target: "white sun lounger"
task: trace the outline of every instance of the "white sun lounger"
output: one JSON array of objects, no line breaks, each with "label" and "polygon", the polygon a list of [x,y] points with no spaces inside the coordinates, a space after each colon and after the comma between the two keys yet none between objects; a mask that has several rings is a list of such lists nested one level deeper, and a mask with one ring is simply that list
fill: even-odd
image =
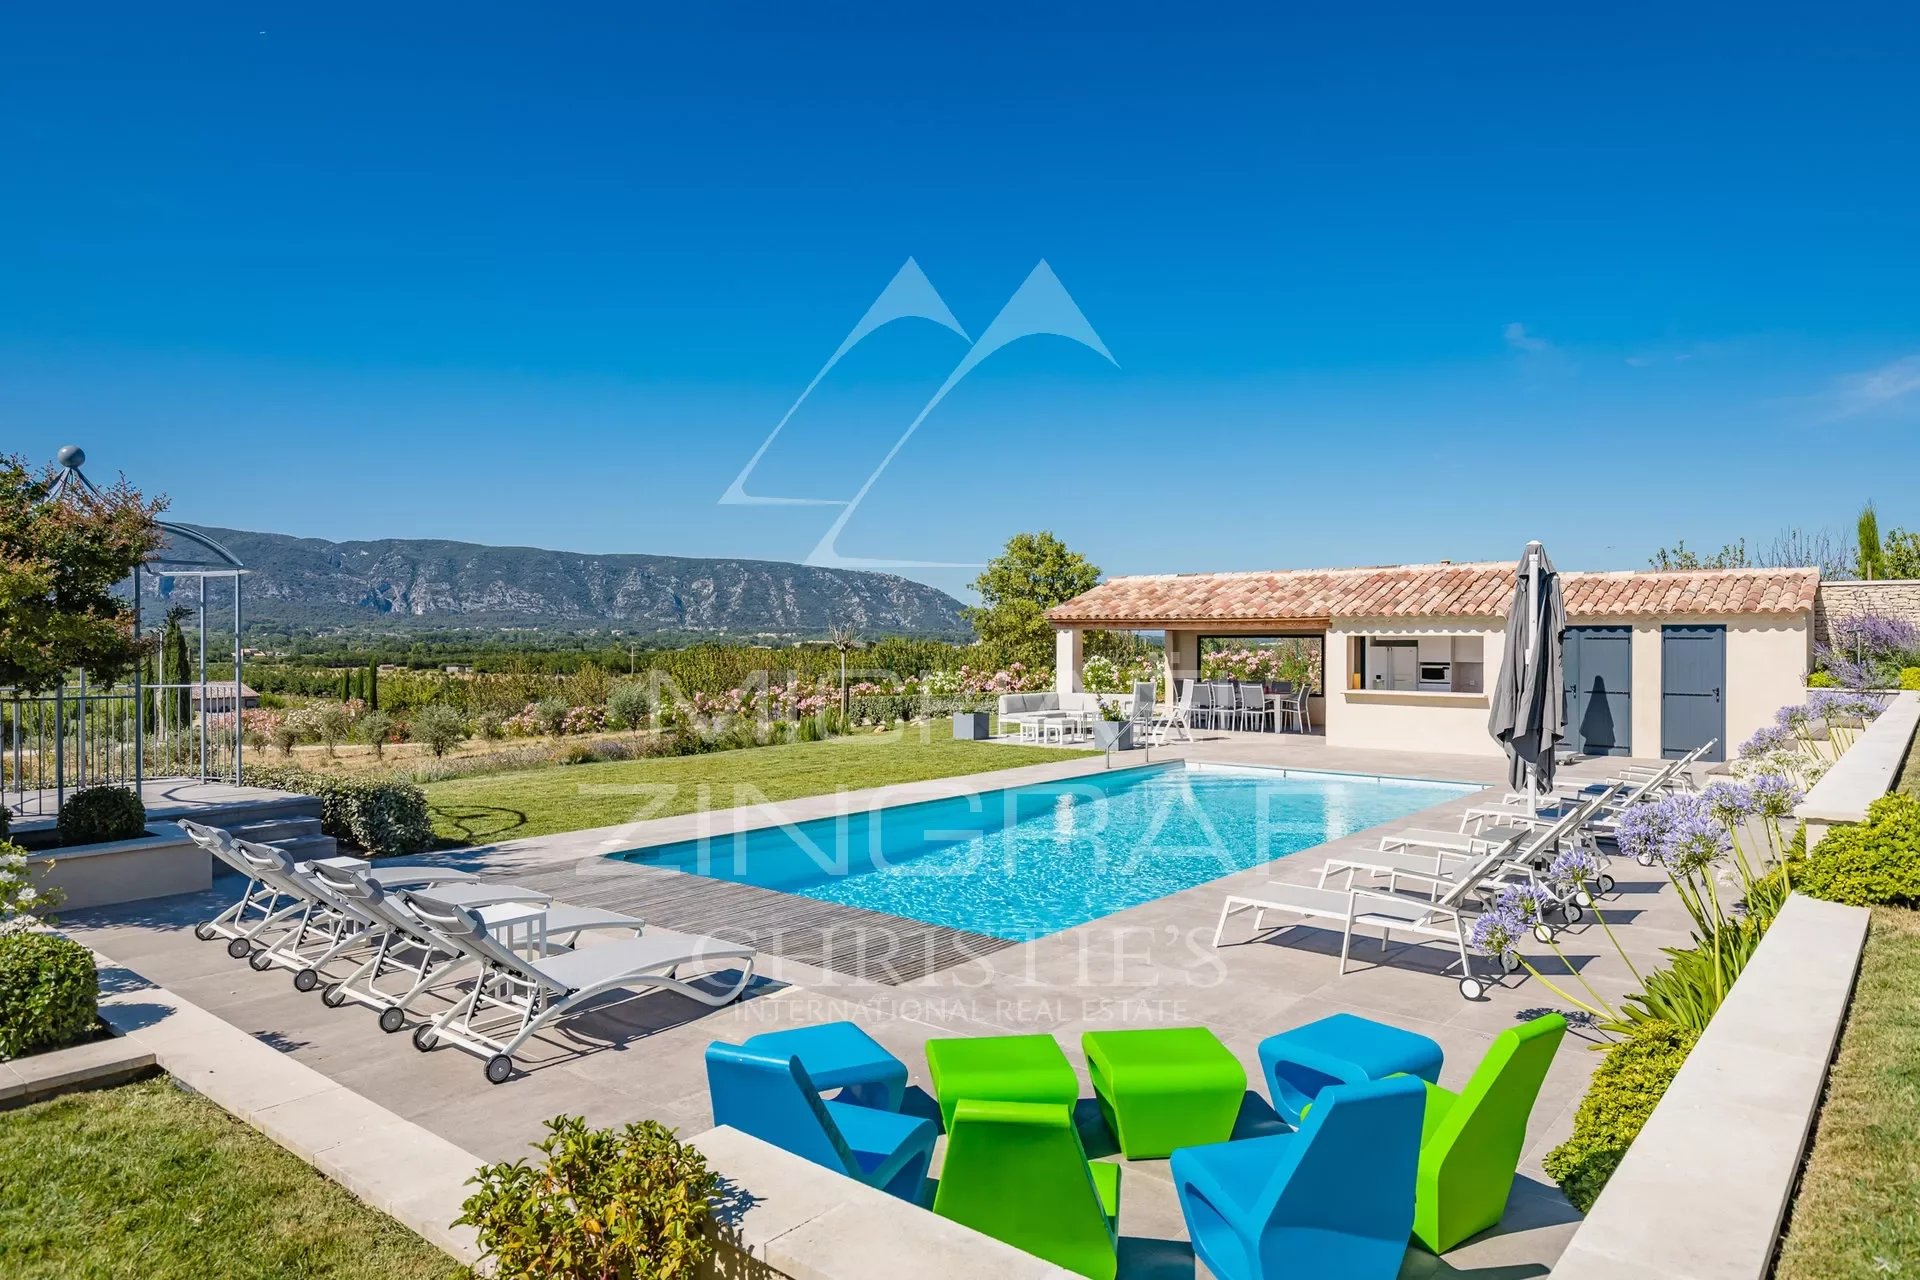
[{"label": "white sun lounger", "polygon": [[[231,851],[254,877],[277,892],[282,905],[228,945],[230,955],[247,958],[250,967],[263,972],[276,967],[294,971],[296,988],[307,991],[317,984],[316,961],[333,957],[365,936],[375,922],[354,904],[339,898],[313,874],[313,862],[298,862],[282,847],[234,838]],[[323,861],[336,865],[362,867],[386,889],[474,881],[471,873],[450,868],[392,864],[375,869],[363,859],[342,857]]]},{"label": "white sun lounger", "polygon": [[1231,895],[1224,901],[1213,944],[1219,947],[1228,918],[1238,913],[1253,911],[1255,932],[1265,929],[1265,914],[1276,912],[1339,925],[1343,933],[1338,972],[1346,974],[1353,930],[1357,926],[1381,928],[1383,949],[1397,932],[1419,940],[1449,942],[1458,950],[1459,988],[1464,998],[1477,999],[1485,993],[1487,982],[1474,976],[1466,931],[1475,914],[1466,904],[1505,852],[1505,846],[1495,845],[1467,867],[1456,882],[1438,897],[1422,897],[1390,890],[1355,888],[1338,889],[1273,882],[1258,895]]},{"label": "white sun lounger", "polygon": [[[1579,838],[1580,827],[1613,796],[1618,785],[1571,807],[1552,825],[1511,824],[1478,832],[1459,834],[1418,830],[1393,833],[1382,837],[1377,850],[1332,856],[1322,867],[1320,883],[1344,872],[1350,887],[1357,872],[1386,877],[1389,889],[1398,889],[1402,878],[1426,885],[1434,893],[1452,885],[1472,867],[1481,864],[1489,850],[1498,850],[1501,856],[1481,874],[1482,887],[1496,888],[1511,882],[1528,882],[1559,909],[1567,924],[1578,923],[1583,907],[1574,886],[1552,884],[1547,875],[1548,866],[1563,842]],[[1534,932],[1545,941],[1551,941],[1551,927],[1540,921]],[[1611,876],[1602,876],[1601,891],[1611,888]]]},{"label": "white sun lounger", "polygon": [[194,926],[194,936],[205,942],[220,936],[229,939],[229,952],[239,959],[250,953],[253,935],[273,922],[287,901],[279,889],[260,879],[255,869],[235,852],[233,836],[227,830],[178,818],[175,823],[198,845],[215,858],[247,879],[240,897],[215,916]]},{"label": "white sun lounger", "polygon": [[[333,892],[372,918],[376,932],[365,937],[366,958],[348,975],[322,989],[322,1002],[337,1008],[350,1001],[375,1009],[381,1029],[392,1034],[405,1028],[410,1007],[423,993],[449,983],[476,962],[476,957],[442,943],[434,932],[408,909],[400,894],[390,891],[365,868],[319,863],[312,872]],[[458,901],[492,924],[508,915],[504,908],[528,904],[544,905],[544,935],[570,949],[582,932],[593,930],[627,930],[639,935],[645,927],[643,919],[620,913],[554,902],[548,894],[518,886],[475,883],[461,887]],[[406,985],[397,989],[382,988],[381,979],[403,974]],[[334,957],[317,958],[316,972]],[[443,889],[442,897],[457,896]]]},{"label": "white sun lounger", "polygon": [[[414,1030],[413,1044],[424,1052],[446,1042],[486,1058],[485,1075],[492,1084],[504,1083],[514,1071],[512,1056],[532,1035],[599,995],[614,990],[667,989],[716,1008],[736,1000],[752,980],[754,949],[704,936],[659,932],[539,958],[521,955],[498,941],[479,910],[436,899],[430,889],[404,891],[402,897],[409,911],[431,930],[436,940],[480,964],[480,976],[458,1003]],[[719,959],[745,962],[736,982],[717,994],[679,976],[682,966]]]}]

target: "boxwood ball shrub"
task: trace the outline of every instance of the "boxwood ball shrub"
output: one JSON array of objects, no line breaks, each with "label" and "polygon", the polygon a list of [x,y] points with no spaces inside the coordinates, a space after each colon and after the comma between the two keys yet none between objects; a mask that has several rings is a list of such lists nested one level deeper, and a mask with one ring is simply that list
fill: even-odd
[{"label": "boxwood ball shrub", "polygon": [[247,784],[315,796],[323,801],[323,831],[376,857],[416,853],[431,846],[435,838],[424,792],[415,784],[390,777],[363,777],[336,775],[289,765],[257,765],[246,767],[242,780]]},{"label": "boxwood ball shrub", "polygon": [[536,1146],[543,1159],[537,1168],[524,1159],[482,1167],[468,1183],[478,1188],[464,1201],[458,1225],[471,1225],[497,1276],[646,1277],[655,1280],[693,1280],[714,1249],[703,1228],[721,1183],[697,1149],[679,1141],[671,1130],[652,1120],[627,1125],[624,1129],[589,1129],[581,1116],[559,1116],[546,1122],[550,1134]]},{"label": "boxwood ball shrub", "polygon": [[1852,905],[1890,904],[1920,907],[1920,798],[1896,792],[1873,803],[1864,822],[1837,826],[1792,865],[1793,886],[1809,896]]},{"label": "boxwood ball shrub", "polygon": [[1672,1081],[1698,1036],[1695,1032],[1664,1022],[1649,1022],[1607,1051],[1577,1109],[1571,1137],[1547,1155],[1543,1166],[1578,1210],[1587,1213]]},{"label": "boxwood ball shrub", "polygon": [[58,830],[62,844],[69,846],[101,843],[137,838],[145,833],[146,812],[140,798],[127,787],[101,785],[79,789],[66,798],[58,817]]},{"label": "boxwood ball shrub", "polygon": [[63,1047],[88,1036],[97,1018],[98,981],[91,953],[77,943],[52,933],[20,932],[0,936],[0,1061]]}]

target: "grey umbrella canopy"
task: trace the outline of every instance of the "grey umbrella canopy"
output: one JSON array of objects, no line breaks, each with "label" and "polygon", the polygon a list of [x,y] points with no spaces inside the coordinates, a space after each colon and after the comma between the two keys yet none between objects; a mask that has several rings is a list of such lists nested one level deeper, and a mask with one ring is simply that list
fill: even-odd
[{"label": "grey umbrella canopy", "polygon": [[1506,750],[1510,764],[1510,781],[1515,791],[1529,787],[1542,793],[1553,786],[1556,748],[1564,734],[1563,669],[1563,640],[1567,617],[1558,575],[1540,543],[1530,542],[1517,569],[1516,590],[1506,626],[1505,647],[1493,696],[1489,730]]}]

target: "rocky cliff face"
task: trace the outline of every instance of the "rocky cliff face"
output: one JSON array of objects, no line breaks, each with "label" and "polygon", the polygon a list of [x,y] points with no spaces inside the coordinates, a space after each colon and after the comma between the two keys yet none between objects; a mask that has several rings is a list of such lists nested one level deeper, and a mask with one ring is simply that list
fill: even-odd
[{"label": "rocky cliff face", "polygon": [[632,633],[685,631],[733,635],[817,636],[834,624],[851,625],[869,635],[887,633],[963,636],[969,633],[960,602],[933,587],[891,575],[762,561],[681,558],[631,554],[597,555],[419,539],[338,542],[194,525],[227,548],[252,570],[246,585],[247,612],[253,618],[322,626],[386,625],[517,626],[558,630],[617,628]]}]

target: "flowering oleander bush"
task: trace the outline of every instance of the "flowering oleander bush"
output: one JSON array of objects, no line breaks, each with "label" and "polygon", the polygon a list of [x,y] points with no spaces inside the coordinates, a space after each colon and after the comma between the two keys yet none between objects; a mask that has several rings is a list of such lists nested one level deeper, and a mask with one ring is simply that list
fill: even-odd
[{"label": "flowering oleander bush", "polygon": [[1210,680],[1283,681],[1299,686],[1316,687],[1319,680],[1320,657],[1316,643],[1303,639],[1287,639],[1270,646],[1248,646],[1222,649],[1201,655],[1201,678]]}]

